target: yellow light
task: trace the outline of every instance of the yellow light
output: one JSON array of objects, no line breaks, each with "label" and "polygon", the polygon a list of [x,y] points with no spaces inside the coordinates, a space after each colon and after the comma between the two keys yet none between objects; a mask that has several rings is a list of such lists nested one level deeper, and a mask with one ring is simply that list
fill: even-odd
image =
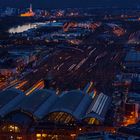
[{"label": "yellow light", "polygon": [[47,134],[42,134],[42,137],[47,137]]},{"label": "yellow light", "polygon": [[36,134],[36,137],[41,137],[41,134]]}]

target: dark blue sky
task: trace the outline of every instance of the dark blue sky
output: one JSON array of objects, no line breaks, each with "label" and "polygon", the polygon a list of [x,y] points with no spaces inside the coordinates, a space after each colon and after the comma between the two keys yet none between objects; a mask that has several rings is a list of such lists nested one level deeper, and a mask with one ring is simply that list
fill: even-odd
[{"label": "dark blue sky", "polygon": [[140,0],[0,0],[0,6],[4,6],[21,7],[19,8],[23,7],[27,7],[30,3],[32,3],[34,7],[39,7],[50,8],[71,7],[86,7],[103,6],[114,6],[127,7],[131,7],[133,5],[140,5]]}]

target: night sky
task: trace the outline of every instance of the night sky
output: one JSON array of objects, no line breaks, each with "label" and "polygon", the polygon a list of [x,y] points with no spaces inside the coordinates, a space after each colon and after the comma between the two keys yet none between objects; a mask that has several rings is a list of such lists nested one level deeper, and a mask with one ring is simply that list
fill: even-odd
[{"label": "night sky", "polygon": [[0,0],[0,6],[3,7],[7,6],[16,7],[22,8],[23,7],[28,7],[29,4],[32,3],[34,7],[39,8],[58,8],[75,7],[84,7],[82,8],[86,7],[103,6],[114,6],[127,7],[131,7],[133,4],[133,6],[140,5],[140,0]]}]

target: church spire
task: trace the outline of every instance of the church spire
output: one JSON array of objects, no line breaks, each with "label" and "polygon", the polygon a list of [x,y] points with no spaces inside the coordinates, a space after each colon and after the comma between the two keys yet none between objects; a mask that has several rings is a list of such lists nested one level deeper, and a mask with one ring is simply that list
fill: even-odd
[{"label": "church spire", "polygon": [[30,12],[34,11],[32,9],[32,4],[30,4]]}]

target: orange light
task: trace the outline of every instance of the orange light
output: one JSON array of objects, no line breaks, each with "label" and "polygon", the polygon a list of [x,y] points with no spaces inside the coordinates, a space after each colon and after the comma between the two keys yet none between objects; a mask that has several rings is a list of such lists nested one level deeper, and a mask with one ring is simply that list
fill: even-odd
[{"label": "orange light", "polygon": [[42,89],[44,88],[44,83],[45,82],[41,81],[39,82],[33,86],[31,90],[30,90],[25,94],[28,95],[32,93],[32,92],[39,88]]},{"label": "orange light", "polygon": [[35,16],[35,14],[32,9],[32,5],[30,5],[30,7],[29,11],[20,15],[22,17],[31,17]]},{"label": "orange light", "polygon": [[76,134],[72,134],[69,136],[73,137],[76,137]]},{"label": "orange light", "polygon": [[22,82],[15,87],[17,89],[19,89],[27,83],[29,81],[24,81]]}]

